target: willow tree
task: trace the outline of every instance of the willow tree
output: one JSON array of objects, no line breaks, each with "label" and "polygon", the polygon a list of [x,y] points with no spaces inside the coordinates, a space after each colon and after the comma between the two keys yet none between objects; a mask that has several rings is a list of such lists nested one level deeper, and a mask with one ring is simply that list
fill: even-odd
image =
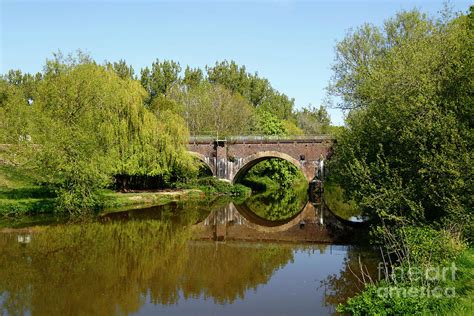
[{"label": "willow tree", "polygon": [[10,84],[5,80],[0,79],[0,117],[2,118],[0,121],[0,144],[11,144],[9,145],[17,144],[23,140],[28,133],[29,122],[28,118],[30,114],[30,107],[28,102],[25,98],[20,88],[12,84]]},{"label": "willow tree", "polygon": [[45,76],[38,86],[33,105],[34,112],[32,136],[35,143],[41,146],[36,152],[34,162],[44,182],[55,187],[58,193],[58,207],[73,211],[92,209],[99,204],[97,190],[110,184],[113,176],[117,174],[159,176],[165,179],[178,169],[185,169],[191,166],[185,151],[187,132],[182,121],[170,114],[156,115],[150,112],[143,104],[147,94],[138,81],[120,77],[112,70],[89,61],[78,63],[65,63],[59,59],[49,62],[45,68]]}]

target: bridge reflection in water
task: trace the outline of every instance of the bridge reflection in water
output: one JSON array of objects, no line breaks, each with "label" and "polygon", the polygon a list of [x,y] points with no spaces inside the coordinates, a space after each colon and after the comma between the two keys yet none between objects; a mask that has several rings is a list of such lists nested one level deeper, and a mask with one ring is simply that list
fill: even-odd
[{"label": "bridge reflection in water", "polygon": [[195,237],[199,239],[210,239],[218,241],[231,240],[285,241],[293,242],[347,243],[349,235],[353,235],[354,228],[349,225],[343,220],[334,215],[324,204],[315,204],[308,201],[303,209],[296,215],[289,219],[274,221],[268,220],[257,215],[244,204],[231,203],[214,210],[202,221],[194,225],[195,231]]}]

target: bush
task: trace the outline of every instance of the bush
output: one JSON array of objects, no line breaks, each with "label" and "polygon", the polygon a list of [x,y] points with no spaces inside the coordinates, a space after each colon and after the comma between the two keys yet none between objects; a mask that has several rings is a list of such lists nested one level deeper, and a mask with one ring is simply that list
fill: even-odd
[{"label": "bush", "polygon": [[473,166],[472,162],[473,142],[472,124],[473,98],[472,90],[473,78],[472,56],[473,52],[474,6],[469,14],[456,16],[452,19],[430,17],[416,10],[399,13],[379,27],[365,25],[348,34],[336,47],[336,63],[333,67],[334,79],[330,89],[333,94],[342,97],[342,106],[350,109],[346,121],[346,127],[338,136],[331,167],[332,173],[350,198],[357,202],[366,215],[387,223],[459,223],[466,234],[472,235],[473,221]]},{"label": "bush", "polygon": [[[460,274],[452,271],[452,263],[456,269],[456,259],[465,248],[457,233],[445,230],[437,230],[427,227],[406,227],[390,230],[384,227],[377,230],[374,234],[383,240],[383,263],[394,263],[385,270],[385,277],[377,282],[369,282],[362,292],[356,296],[348,300],[346,304],[338,306],[337,311],[358,315],[394,315],[433,314],[446,313],[455,306],[458,298],[450,294],[456,294],[456,289],[462,284],[469,280],[470,276],[466,273]],[[443,269],[447,269],[445,274]],[[441,296],[436,296],[439,292]]]},{"label": "bush", "polygon": [[195,179],[187,183],[180,183],[176,184],[176,188],[187,189],[192,189],[194,188],[199,189],[207,193],[214,194],[239,195],[251,195],[251,189],[241,184],[237,184],[233,185],[226,181],[220,180],[214,177],[206,177],[204,178]]}]

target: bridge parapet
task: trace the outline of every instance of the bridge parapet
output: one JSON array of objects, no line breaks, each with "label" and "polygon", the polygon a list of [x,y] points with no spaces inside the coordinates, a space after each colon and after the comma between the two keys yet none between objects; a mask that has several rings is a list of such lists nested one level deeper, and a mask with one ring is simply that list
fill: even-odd
[{"label": "bridge parapet", "polygon": [[[330,135],[309,135],[291,136],[269,135],[235,135],[233,136],[228,136],[219,138],[219,141],[223,141],[231,143],[240,143],[281,142],[334,142],[334,137]],[[214,136],[191,136],[189,142],[190,143],[208,143],[217,141],[217,138]]]}]

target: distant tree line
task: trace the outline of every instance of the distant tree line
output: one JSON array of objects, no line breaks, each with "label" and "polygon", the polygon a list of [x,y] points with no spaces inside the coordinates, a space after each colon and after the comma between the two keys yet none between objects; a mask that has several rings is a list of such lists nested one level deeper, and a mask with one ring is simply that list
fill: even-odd
[{"label": "distant tree line", "polygon": [[213,66],[206,66],[204,70],[187,66],[184,71],[179,63],[171,60],[156,60],[152,65],[141,70],[139,76],[135,74],[134,69],[123,60],[118,62],[107,63],[107,67],[114,70],[120,77],[139,80],[148,93],[145,103],[154,111],[171,110],[184,118],[191,135],[200,135],[204,134],[219,135],[241,134],[288,135],[316,134],[327,133],[331,131],[329,114],[324,107],[315,108],[310,105],[301,109],[295,109],[295,103],[293,99],[273,88],[268,80],[260,77],[257,73],[252,74],[247,71],[245,66],[239,66],[233,61],[226,61],[218,62]]}]

